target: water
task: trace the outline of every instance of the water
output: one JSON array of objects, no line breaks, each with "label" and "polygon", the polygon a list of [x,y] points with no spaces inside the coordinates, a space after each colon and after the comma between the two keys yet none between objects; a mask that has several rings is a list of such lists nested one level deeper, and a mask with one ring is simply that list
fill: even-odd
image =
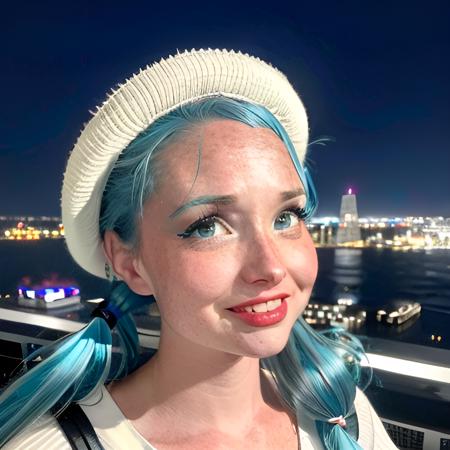
[{"label": "water", "polygon": [[[352,330],[357,334],[391,339],[404,342],[450,349],[450,252],[446,250],[418,251],[405,252],[388,249],[365,248],[365,249],[329,248],[318,249],[319,261],[319,273],[311,300],[323,303],[336,303],[338,298],[351,298],[368,312],[366,323],[359,329]],[[398,307],[404,300],[418,302],[422,305],[421,314],[400,326],[394,327],[378,323],[375,319],[376,311],[381,308]]]},{"label": "water", "polygon": [[107,294],[108,283],[104,280],[91,275],[78,266],[73,260],[68,251],[64,240],[60,239],[28,241],[23,242],[4,240],[0,241],[0,295],[15,293],[18,285],[23,281],[31,280],[32,283],[39,283],[44,280],[57,279],[75,284],[80,288],[82,299],[102,297]]},{"label": "water", "polygon": [[394,304],[401,300],[406,299],[450,310],[450,250],[416,251],[405,252],[388,249],[368,248],[364,249],[330,248],[322,248],[318,250],[319,260],[319,272],[317,281],[312,297],[321,300],[335,300],[340,297],[353,296],[356,301],[368,308]]},{"label": "water", "polygon": [[[400,252],[387,249],[373,249],[319,248],[318,252],[319,262],[319,273],[311,300],[323,303],[335,303],[338,298],[350,297],[366,310],[373,313],[378,308],[395,304],[402,300],[418,301],[423,306],[420,320],[412,320],[400,327],[387,327],[369,320],[358,333],[385,337],[408,342],[437,346],[450,349],[450,297],[450,252],[445,250]],[[57,278],[72,282],[80,288],[82,299],[105,297],[108,291],[108,283],[89,274],[75,264],[68,252],[62,239],[28,242],[0,241],[0,294],[15,293],[16,288],[24,278],[38,283],[44,279]],[[431,335],[442,336],[440,343],[431,341]]]}]

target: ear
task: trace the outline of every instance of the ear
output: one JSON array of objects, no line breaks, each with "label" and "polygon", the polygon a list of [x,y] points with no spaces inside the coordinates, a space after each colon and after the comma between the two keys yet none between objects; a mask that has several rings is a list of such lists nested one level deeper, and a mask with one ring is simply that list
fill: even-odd
[{"label": "ear", "polygon": [[134,251],[120,239],[114,231],[108,230],[104,234],[103,246],[105,254],[113,269],[114,273],[128,285],[131,290],[140,295],[153,295],[153,288],[150,281],[142,270],[136,255]]}]

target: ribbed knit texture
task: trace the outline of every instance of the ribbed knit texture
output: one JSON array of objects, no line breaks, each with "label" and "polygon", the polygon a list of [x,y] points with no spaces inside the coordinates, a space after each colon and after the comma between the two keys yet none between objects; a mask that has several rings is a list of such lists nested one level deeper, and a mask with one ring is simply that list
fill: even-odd
[{"label": "ribbed knit texture", "polygon": [[62,216],[67,244],[74,259],[86,270],[105,279],[104,267],[105,261],[100,239],[98,222],[101,198],[108,176],[121,151],[155,120],[182,105],[208,96],[221,95],[262,105],[272,112],[288,133],[296,149],[300,161],[304,160],[308,138],[308,126],[306,112],[299,97],[287,79],[281,72],[257,58],[232,51],[208,49],[181,53],[162,60],[134,75],[110,95],[83,130],[71,154],[65,173],[62,194]]}]

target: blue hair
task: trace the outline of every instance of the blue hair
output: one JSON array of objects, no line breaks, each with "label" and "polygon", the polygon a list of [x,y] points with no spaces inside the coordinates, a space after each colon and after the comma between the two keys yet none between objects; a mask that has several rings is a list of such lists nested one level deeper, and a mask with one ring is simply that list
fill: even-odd
[{"label": "blue hair", "polygon": [[[100,384],[125,377],[142,363],[136,326],[130,313],[153,301],[153,297],[140,296],[132,292],[124,282],[114,281],[109,299],[110,306],[122,314],[113,333],[103,319],[95,317],[81,330],[36,351],[25,359],[21,376],[3,390],[0,396],[0,447],[16,433],[51,409],[57,415],[71,402],[80,400],[88,395]],[[326,449],[361,449],[356,440],[356,425],[353,407],[357,385],[361,382],[360,360],[365,353],[359,341],[339,329],[322,333],[316,332],[300,317],[294,326],[286,346],[278,355],[261,360],[261,366],[270,370],[284,402],[298,417],[300,411],[305,411],[315,422],[320,439]],[[133,246],[138,246],[137,230],[145,201],[155,191],[162,172],[158,157],[172,137],[203,121],[218,119],[236,120],[250,126],[268,128],[275,132],[284,143],[306,192],[307,200],[305,211],[307,219],[313,215],[317,207],[316,192],[308,171],[299,161],[295,148],[286,132],[277,119],[265,107],[238,100],[216,96],[182,106],[160,118],[141,134],[121,153],[109,177],[103,194],[100,217],[100,232],[102,237],[107,230],[114,230],[122,241]],[[327,423],[328,419],[341,415],[348,419],[348,432],[339,426]],[[114,338],[120,349],[117,353],[111,352]]]}]

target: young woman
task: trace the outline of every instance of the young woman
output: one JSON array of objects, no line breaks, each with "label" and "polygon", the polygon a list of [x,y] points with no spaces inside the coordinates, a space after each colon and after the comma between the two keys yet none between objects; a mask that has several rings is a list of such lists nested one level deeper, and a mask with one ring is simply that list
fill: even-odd
[{"label": "young woman", "polygon": [[[307,147],[308,127],[303,103],[284,76],[269,65],[246,54],[215,50],[179,53],[139,72],[112,94],[86,126],[73,150],[65,174],[62,196],[63,219],[69,251],[79,264],[94,275],[113,279],[111,297],[94,312],[91,322],[80,331],[28,357],[30,368],[0,395],[0,444],[8,448],[71,448],[71,432],[61,419],[68,404],[82,406],[77,411],[94,431],[85,448],[129,449],[386,449],[395,448],[366,397],[358,387],[366,386],[359,364],[364,352],[358,341],[338,329],[319,335],[301,319],[317,274],[317,256],[305,224],[316,208],[316,196],[307,170],[302,165]],[[161,315],[160,347],[154,356],[141,361],[136,329],[129,313],[155,300]],[[111,353],[114,337],[121,351]]]}]

